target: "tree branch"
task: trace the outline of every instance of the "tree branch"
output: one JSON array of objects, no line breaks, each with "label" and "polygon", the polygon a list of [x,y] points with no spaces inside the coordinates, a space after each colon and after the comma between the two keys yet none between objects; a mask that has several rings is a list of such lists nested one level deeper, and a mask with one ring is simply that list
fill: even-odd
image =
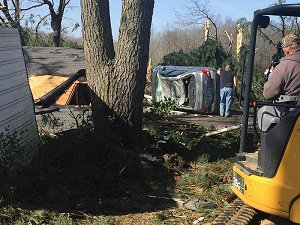
[{"label": "tree branch", "polygon": [[3,2],[4,5],[3,6],[1,2],[0,4],[0,8],[2,12],[6,18],[7,20],[11,25],[11,26],[16,28],[18,26],[17,22],[13,19],[8,10],[7,3],[7,1],[5,0]]},{"label": "tree branch", "polygon": [[5,24],[5,19],[0,16],[0,21],[1,19],[2,24]]},{"label": "tree branch", "polygon": [[36,8],[40,7],[44,5],[44,3],[39,3],[41,4],[34,5],[27,8],[21,8],[21,11],[26,11]]},{"label": "tree branch", "polygon": [[[8,10],[8,5],[7,0],[3,0],[3,3],[7,10]],[[0,4],[1,4],[1,3],[0,2]]]},{"label": "tree branch", "polygon": [[273,42],[261,29],[258,29],[258,30],[263,37],[267,40],[269,41],[269,43],[275,46],[276,46],[276,43]]},{"label": "tree branch", "polygon": [[189,0],[187,1],[186,10],[187,11],[186,15],[183,15],[177,12],[175,12],[176,16],[179,18],[183,18],[183,23],[187,25],[195,24],[199,24],[199,21],[206,19],[210,22],[215,30],[215,40],[218,40],[218,31],[217,26],[214,20],[210,14],[208,8],[207,10],[208,0],[204,0],[204,3],[203,3],[198,0]]},{"label": "tree branch", "polygon": [[50,14],[47,15],[41,18],[39,22],[38,22],[36,27],[35,30],[35,36],[37,41],[38,37],[38,29],[43,20],[45,20]]},{"label": "tree branch", "polygon": [[44,4],[48,5],[48,6],[51,16],[54,15],[56,15],[54,8],[54,5],[48,0],[43,0]]}]

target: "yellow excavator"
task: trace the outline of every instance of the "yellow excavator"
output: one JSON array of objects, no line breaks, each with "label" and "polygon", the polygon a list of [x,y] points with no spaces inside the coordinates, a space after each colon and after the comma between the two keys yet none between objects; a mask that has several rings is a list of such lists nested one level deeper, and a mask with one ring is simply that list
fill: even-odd
[{"label": "yellow excavator", "polygon": [[[300,117],[299,119],[300,112],[299,103],[291,104],[292,101],[297,101],[298,96],[280,96],[275,102],[257,102],[254,108],[259,108],[258,113],[254,110],[256,124],[259,130],[259,143],[254,151],[247,149],[247,139],[250,128],[248,127],[249,113],[249,109],[253,106],[253,102],[250,100],[251,96],[252,84],[257,32],[259,28],[267,28],[270,22],[270,16],[285,16],[300,17],[300,4],[282,4],[255,11],[253,21],[251,27],[251,34],[247,69],[245,90],[243,112],[243,121],[241,131],[240,149],[237,155],[237,159],[233,167],[233,182],[231,188],[241,201],[248,205],[253,209],[278,217],[284,218],[288,221],[300,224]],[[285,117],[279,117],[276,113],[275,106],[294,108]]]}]

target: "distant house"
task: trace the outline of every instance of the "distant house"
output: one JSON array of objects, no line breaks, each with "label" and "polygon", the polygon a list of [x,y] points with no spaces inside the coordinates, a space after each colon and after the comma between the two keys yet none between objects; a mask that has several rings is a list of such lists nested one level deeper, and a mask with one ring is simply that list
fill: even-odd
[{"label": "distant house", "polygon": [[32,96],[29,86],[26,68],[18,31],[17,29],[9,28],[0,28],[0,112],[0,167],[18,167],[19,164],[25,164],[38,149],[39,141],[37,126],[34,113],[34,108]]}]

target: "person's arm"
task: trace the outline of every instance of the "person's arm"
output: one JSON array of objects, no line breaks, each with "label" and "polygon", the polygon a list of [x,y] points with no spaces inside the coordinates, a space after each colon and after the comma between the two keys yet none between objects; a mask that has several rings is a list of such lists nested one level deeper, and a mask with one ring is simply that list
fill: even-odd
[{"label": "person's arm", "polygon": [[282,62],[277,66],[276,66],[270,75],[267,82],[264,85],[263,94],[266,99],[271,100],[275,99],[282,93],[284,85],[284,75],[287,71],[286,62]]},{"label": "person's arm", "polygon": [[233,87],[236,88],[237,87],[236,76],[234,76],[233,79]]}]

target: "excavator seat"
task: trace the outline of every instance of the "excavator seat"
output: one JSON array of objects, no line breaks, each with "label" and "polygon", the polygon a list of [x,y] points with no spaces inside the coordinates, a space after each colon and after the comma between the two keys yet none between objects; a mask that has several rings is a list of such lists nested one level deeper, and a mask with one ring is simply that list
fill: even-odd
[{"label": "excavator seat", "polygon": [[[257,117],[257,122],[260,130],[264,132],[266,132],[276,125],[277,124],[278,124],[283,116],[279,114],[278,109],[277,111],[276,106],[271,106],[265,105],[258,110]],[[296,103],[298,100],[298,96],[294,96],[280,95],[278,99],[274,102],[279,103]],[[287,111],[290,109],[286,108],[286,112]]]},{"label": "excavator seat", "polygon": [[278,115],[274,106],[262,106],[264,107],[260,108],[257,114],[257,120],[259,128],[261,131],[265,132],[269,130],[277,124],[279,123],[280,119],[280,118]]}]

